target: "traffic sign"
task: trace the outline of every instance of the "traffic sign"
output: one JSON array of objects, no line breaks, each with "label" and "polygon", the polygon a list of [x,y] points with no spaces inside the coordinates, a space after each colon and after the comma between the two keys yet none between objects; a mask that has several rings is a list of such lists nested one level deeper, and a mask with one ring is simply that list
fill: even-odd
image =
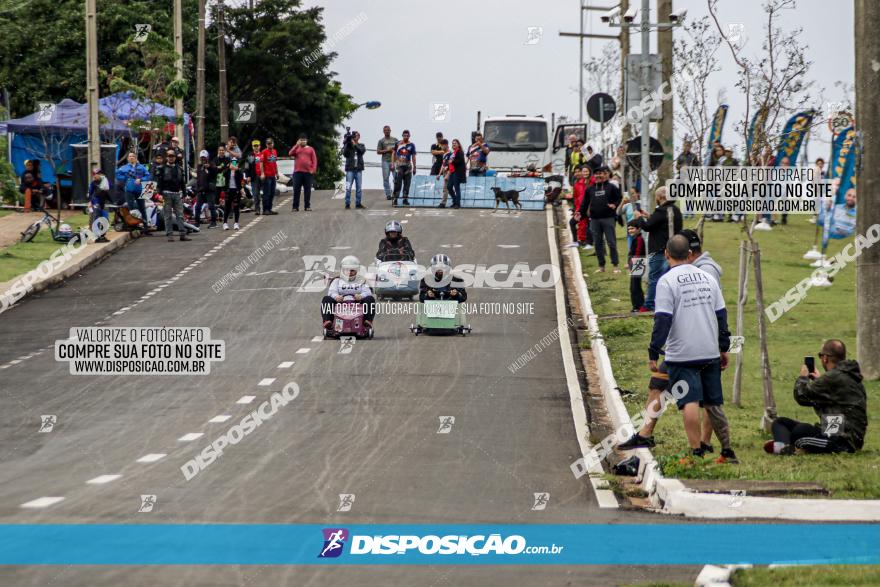
[{"label": "traffic sign", "polygon": [[609,94],[600,92],[592,95],[587,102],[587,113],[592,119],[600,123],[604,123],[611,119],[616,113],[616,104],[614,100]]},{"label": "traffic sign", "polygon": [[[638,136],[627,142],[626,154],[629,165],[639,170],[641,163],[641,137]],[[653,137],[649,137],[649,160],[651,171],[658,169],[663,162],[664,154],[664,150],[660,142]]]}]

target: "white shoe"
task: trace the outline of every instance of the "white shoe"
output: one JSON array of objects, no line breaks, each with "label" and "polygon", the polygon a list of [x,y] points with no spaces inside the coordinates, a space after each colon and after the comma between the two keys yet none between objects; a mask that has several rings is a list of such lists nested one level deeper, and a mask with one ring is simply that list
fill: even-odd
[{"label": "white shoe", "polygon": [[592,250],[595,248],[591,245],[587,244],[582,247],[583,250]]},{"label": "white shoe", "polygon": [[762,221],[762,222],[757,223],[754,228],[754,230],[766,231],[770,231],[772,230],[772,226],[768,223]]},{"label": "white shoe", "polygon": [[235,230],[239,230],[240,228],[239,223],[235,222],[237,223],[234,223],[233,228]]},{"label": "white shoe", "polygon": [[223,226],[223,230],[229,230],[229,226],[228,223],[224,223]]}]

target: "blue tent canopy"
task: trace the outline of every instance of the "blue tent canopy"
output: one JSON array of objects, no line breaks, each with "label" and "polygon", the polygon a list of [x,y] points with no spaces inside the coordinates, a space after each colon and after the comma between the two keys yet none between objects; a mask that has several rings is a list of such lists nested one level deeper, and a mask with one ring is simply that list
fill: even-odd
[{"label": "blue tent canopy", "polygon": [[[119,92],[99,100],[99,107],[101,111],[108,119],[116,121],[148,120],[156,115],[170,121],[177,120],[174,108],[166,106],[145,98],[141,99],[130,92]],[[184,126],[189,127],[190,118],[188,114],[184,113]]]},{"label": "blue tent canopy", "polygon": [[[29,160],[39,160],[42,179],[50,183],[55,181],[55,166],[61,167],[65,173],[70,172],[73,159],[72,144],[86,142],[88,133],[88,106],[66,98],[49,109],[37,112],[22,118],[7,121],[0,126],[0,132],[4,131],[13,135],[10,145],[10,159],[18,176],[24,172],[24,161]],[[101,125],[102,139],[111,141],[130,132],[128,127],[123,121],[110,121]]]}]

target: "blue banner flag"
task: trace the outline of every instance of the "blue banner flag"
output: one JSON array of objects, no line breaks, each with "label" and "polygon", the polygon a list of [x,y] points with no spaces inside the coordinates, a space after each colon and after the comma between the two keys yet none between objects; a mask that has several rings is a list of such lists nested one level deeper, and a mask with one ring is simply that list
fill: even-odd
[{"label": "blue banner flag", "polygon": [[797,157],[801,148],[805,136],[811,125],[813,118],[816,114],[816,110],[807,110],[792,116],[785,125],[780,141],[776,156],[776,166],[779,166],[783,158],[787,157],[791,166],[797,165]]},{"label": "blue banner flag", "polygon": [[748,161],[751,156],[756,139],[758,144],[757,147],[759,149],[766,139],[765,134],[765,125],[768,112],[768,108],[760,108],[753,116],[747,135],[746,156]]},{"label": "blue banner flag", "polygon": [[721,142],[724,124],[725,123],[728,110],[728,105],[722,104],[717,109],[713,117],[712,123],[707,138],[704,165],[708,165],[710,161],[713,146],[715,142]]}]

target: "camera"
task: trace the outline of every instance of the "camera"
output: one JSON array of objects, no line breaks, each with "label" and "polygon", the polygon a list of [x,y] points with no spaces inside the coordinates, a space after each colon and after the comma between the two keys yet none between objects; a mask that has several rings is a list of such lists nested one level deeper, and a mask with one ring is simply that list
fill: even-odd
[{"label": "camera", "polygon": [[354,133],[351,131],[350,127],[346,127],[346,132],[343,138],[343,146],[344,146],[350,143],[353,135]]}]

